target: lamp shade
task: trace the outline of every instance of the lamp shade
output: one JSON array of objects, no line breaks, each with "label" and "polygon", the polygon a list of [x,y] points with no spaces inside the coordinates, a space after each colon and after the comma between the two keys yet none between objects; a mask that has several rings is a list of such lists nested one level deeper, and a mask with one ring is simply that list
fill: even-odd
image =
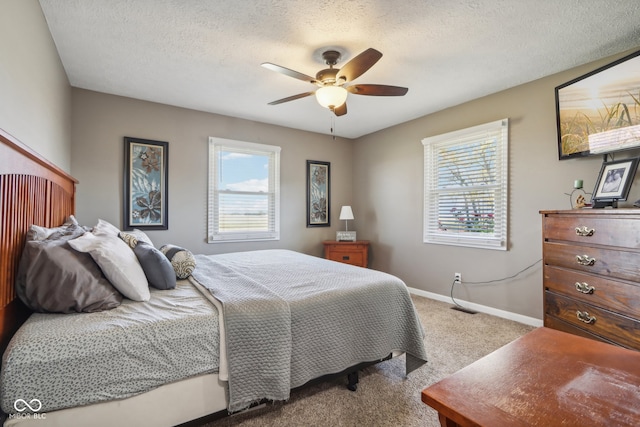
[{"label": "lamp shade", "polygon": [[354,220],[354,217],[353,212],[351,206],[342,206],[339,218],[339,220]]},{"label": "lamp shade", "polygon": [[342,87],[338,86],[325,86],[316,90],[315,94],[317,100],[320,105],[324,107],[329,109],[333,109],[339,107],[345,103],[348,94],[347,90]]}]

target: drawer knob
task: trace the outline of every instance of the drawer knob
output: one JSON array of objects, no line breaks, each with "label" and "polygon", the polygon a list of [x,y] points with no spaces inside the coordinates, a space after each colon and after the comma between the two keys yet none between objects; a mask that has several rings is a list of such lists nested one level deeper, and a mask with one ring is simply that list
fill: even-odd
[{"label": "drawer knob", "polygon": [[581,321],[587,324],[593,324],[597,321],[595,316],[590,316],[588,312],[583,312],[578,310],[577,313],[577,318]]},{"label": "drawer knob", "polygon": [[576,255],[576,260],[578,264],[585,266],[592,266],[595,264],[596,260],[595,258],[592,258],[587,255]]},{"label": "drawer knob", "polygon": [[582,227],[575,227],[576,235],[586,237],[591,236],[595,233],[595,229],[591,229],[586,226],[582,226]]},{"label": "drawer knob", "polygon": [[595,291],[595,287],[589,285],[585,282],[576,282],[575,285],[577,291],[582,293],[585,294],[593,294]]}]

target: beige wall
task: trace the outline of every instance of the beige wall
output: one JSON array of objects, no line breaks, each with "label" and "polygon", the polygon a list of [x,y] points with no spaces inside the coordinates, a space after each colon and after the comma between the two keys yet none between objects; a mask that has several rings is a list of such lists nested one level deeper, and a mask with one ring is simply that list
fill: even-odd
[{"label": "beige wall", "polygon": [[[372,240],[372,267],[398,275],[411,287],[447,296],[454,272],[462,272],[464,282],[494,280],[509,276],[541,259],[540,209],[568,209],[568,196],[574,179],[583,179],[588,192],[594,186],[602,158],[557,161],[554,101],[554,87],[616,58],[609,58],[446,110],[352,141],[253,122],[70,88],[37,0],[2,0],[0,8],[0,127],[79,179],[77,209],[79,221],[92,226],[100,217],[121,226],[123,186],[123,136],[169,141],[169,230],[148,232],[156,244],[171,243],[183,245],[200,254],[277,247],[321,255],[321,240],[331,239],[344,225],[337,220],[341,204],[352,204],[356,218],[349,227],[357,229],[359,238]],[[480,250],[422,243],[422,138],[494,120],[510,118],[509,251]],[[206,205],[207,137],[216,136],[282,146],[282,230],[279,242],[206,244]],[[541,268],[540,263],[518,278],[492,284],[464,285],[456,290],[456,298],[532,317],[542,317]],[[331,228],[305,228],[305,163],[307,159],[330,161],[332,175]],[[640,186],[636,178],[630,200],[640,199]]]},{"label": "beige wall", "polygon": [[70,105],[71,89],[39,4],[37,0],[1,0],[0,5],[0,85],[0,127],[61,168],[70,172],[70,128],[71,124]]},{"label": "beige wall", "polygon": [[[77,216],[81,223],[93,226],[99,217],[121,227],[123,191],[124,136],[169,142],[169,230],[147,232],[157,246],[166,243],[183,245],[195,253],[215,253],[254,249],[285,248],[322,256],[322,240],[334,238],[339,226],[338,216],[341,205],[352,203],[352,141],[306,132],[239,119],[77,89],[73,89],[72,103],[73,108],[71,170],[74,177],[80,181],[77,191]],[[207,186],[207,149],[209,136],[281,146],[281,240],[274,242],[232,243],[206,244]],[[331,162],[331,227],[306,228],[306,159]]]},{"label": "beige wall", "polygon": [[[354,172],[355,208],[358,212],[358,236],[372,240],[373,267],[399,276],[411,287],[438,294],[448,296],[455,271],[462,273],[463,282],[482,282],[508,277],[541,259],[541,219],[538,210],[570,208],[567,192],[571,191],[575,179],[583,179],[586,191],[592,191],[602,163],[602,157],[587,158],[559,161],[557,152],[554,87],[610,62],[615,58],[608,59],[565,72],[476,100],[358,139],[354,154]],[[423,197],[423,138],[496,120],[510,118],[509,146],[509,251],[483,250],[422,243]],[[517,278],[490,284],[470,284],[455,288],[454,296],[459,299],[536,318],[542,316],[542,269],[540,263]],[[640,187],[637,177],[629,200],[638,200]]]}]

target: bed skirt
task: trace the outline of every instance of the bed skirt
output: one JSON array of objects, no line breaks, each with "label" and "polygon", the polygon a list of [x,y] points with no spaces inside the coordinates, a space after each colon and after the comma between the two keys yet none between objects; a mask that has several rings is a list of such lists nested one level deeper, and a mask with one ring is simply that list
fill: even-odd
[{"label": "bed skirt", "polygon": [[164,427],[170,427],[206,416],[227,409],[226,383],[218,379],[218,375],[214,373],[201,375],[161,386],[147,392],[124,399],[36,414],[13,414],[4,422],[4,427],[84,427],[88,426],[97,427]]}]

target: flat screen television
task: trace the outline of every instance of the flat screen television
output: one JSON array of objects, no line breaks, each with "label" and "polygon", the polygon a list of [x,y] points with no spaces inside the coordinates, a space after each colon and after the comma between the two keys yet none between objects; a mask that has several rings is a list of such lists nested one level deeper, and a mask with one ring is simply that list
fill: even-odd
[{"label": "flat screen television", "polygon": [[555,88],[558,147],[560,160],[578,157],[608,154],[619,151],[640,148],[640,50]]}]

